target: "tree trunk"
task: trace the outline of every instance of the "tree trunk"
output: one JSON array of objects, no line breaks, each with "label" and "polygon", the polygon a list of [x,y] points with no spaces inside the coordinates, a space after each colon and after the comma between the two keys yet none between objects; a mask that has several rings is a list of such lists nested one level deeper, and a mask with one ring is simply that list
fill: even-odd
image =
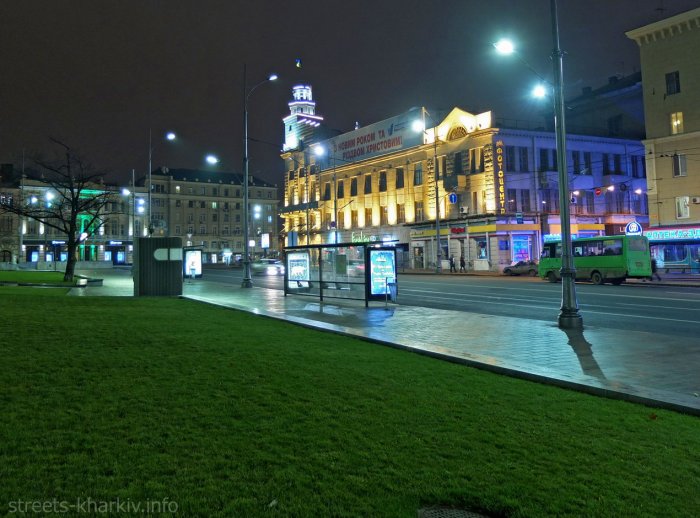
[{"label": "tree trunk", "polygon": [[74,240],[69,240],[67,246],[67,260],[65,272],[64,277],[64,281],[68,282],[73,280],[75,270],[76,260],[77,262],[76,253],[77,245]]}]

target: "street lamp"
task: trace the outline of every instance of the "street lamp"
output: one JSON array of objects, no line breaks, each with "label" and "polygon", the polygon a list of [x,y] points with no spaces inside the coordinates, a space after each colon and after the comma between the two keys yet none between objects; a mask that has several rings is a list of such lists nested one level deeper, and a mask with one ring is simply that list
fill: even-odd
[{"label": "street lamp", "polygon": [[[151,211],[152,201],[152,155],[153,153],[152,134],[151,128],[149,128],[149,150],[148,161],[147,184],[148,191],[147,195],[148,203],[147,209],[148,213],[147,215],[148,219],[148,237],[150,237],[153,232],[152,215]],[[177,138],[175,132],[166,132],[165,138],[169,141],[173,141]]]},{"label": "street lamp", "polygon": [[253,91],[263,84],[278,79],[277,75],[273,74],[264,80],[256,84],[249,90],[247,89],[246,76],[246,66],[244,63],[243,72],[244,128],[244,184],[243,188],[244,198],[244,256],[243,260],[244,272],[242,283],[242,288],[250,288],[253,286],[250,266],[248,233],[249,235],[249,209],[248,205],[249,195],[249,167],[248,144],[248,101]]},{"label": "street lamp", "polygon": [[[440,227],[440,211],[439,188],[438,179],[439,181],[439,175],[437,155],[437,125],[433,129],[433,173],[434,179],[435,213],[436,247],[436,273],[441,274],[441,250]],[[424,135],[427,135],[424,118],[426,114],[430,116],[426,110],[422,109],[423,119],[414,121],[412,126],[414,131],[418,132],[422,131]],[[437,122],[433,120],[434,126]]]},{"label": "street lamp", "polygon": [[[558,322],[559,327],[567,329],[579,329],[583,327],[583,320],[579,312],[575,288],[575,271],[572,250],[572,245],[570,223],[570,216],[566,146],[565,114],[563,90],[563,53],[560,48],[557,6],[557,0],[550,0],[553,48],[552,53],[553,70],[555,82],[552,86],[554,91],[555,128],[556,140],[559,189],[560,220],[562,240],[562,266],[561,270],[562,286],[562,299]],[[516,52],[513,45],[507,46],[503,40],[494,45],[499,52],[509,54]]]}]

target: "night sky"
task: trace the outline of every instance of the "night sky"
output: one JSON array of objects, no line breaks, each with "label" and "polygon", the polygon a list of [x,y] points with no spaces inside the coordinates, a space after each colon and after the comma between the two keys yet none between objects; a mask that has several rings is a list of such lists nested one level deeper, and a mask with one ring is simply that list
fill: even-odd
[{"label": "night sky", "polygon": [[[279,153],[283,139],[282,117],[287,114],[293,84],[312,84],[318,112],[332,129],[351,130],[356,121],[365,126],[421,105],[445,110],[457,106],[472,112],[492,110],[498,118],[538,120],[541,107],[528,96],[535,77],[521,62],[496,55],[491,43],[506,34],[518,42],[521,56],[542,75],[550,79],[552,43],[549,0],[354,0],[306,0],[302,2],[263,0],[25,0],[3,2],[0,11],[0,163],[21,164],[21,156],[54,149],[48,139],[54,137],[77,149],[114,182],[125,182],[134,167],[137,177],[144,174],[148,165],[149,127],[153,135],[153,166],[204,168],[203,155],[212,152],[221,158],[218,170],[241,171],[243,145],[243,65],[247,62],[249,87],[276,71],[280,79],[257,89],[250,98],[250,173],[279,185],[284,175]],[[639,71],[639,49],[623,32],[700,6],[699,0],[559,0],[559,19],[567,96],[578,95],[584,86],[602,87],[611,76]],[[174,144],[161,139],[167,129],[180,136]],[[302,68],[295,67],[295,58],[302,58]]]}]

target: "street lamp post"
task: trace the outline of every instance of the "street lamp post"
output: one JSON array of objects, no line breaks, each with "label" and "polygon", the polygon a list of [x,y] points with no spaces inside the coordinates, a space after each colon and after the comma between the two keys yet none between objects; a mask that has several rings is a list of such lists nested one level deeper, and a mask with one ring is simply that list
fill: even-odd
[{"label": "street lamp post", "polygon": [[[435,221],[436,243],[436,274],[441,274],[442,265],[441,264],[441,248],[440,225],[440,211],[439,188],[439,175],[437,155],[437,127],[433,127],[433,168],[434,186],[435,208]],[[422,121],[415,121],[413,127],[415,131],[422,131],[426,136],[425,121],[425,115],[430,116],[424,107],[422,110]],[[437,123],[431,118],[433,125]]]},{"label": "street lamp post", "polygon": [[568,190],[568,173],[566,149],[565,112],[563,89],[563,54],[560,48],[557,6],[557,0],[550,0],[553,44],[552,57],[555,86],[555,124],[559,186],[560,221],[562,239],[562,266],[561,270],[562,286],[562,297],[561,308],[558,318],[559,327],[567,329],[583,328],[583,321],[579,311],[575,288],[575,271],[573,259],[570,223],[570,198]]},{"label": "street lamp post", "polygon": [[[151,128],[149,126],[149,148],[148,161],[147,182],[148,186],[147,201],[148,205],[147,207],[148,229],[148,237],[151,237],[153,232],[152,211],[152,157],[153,153],[152,134]],[[166,135],[167,140],[175,140],[176,136],[174,132],[168,132]]]},{"label": "street lamp post", "polygon": [[[583,321],[579,311],[575,288],[575,278],[576,274],[573,259],[570,220],[570,201],[566,147],[565,110],[563,88],[563,53],[560,48],[557,6],[557,0],[550,0],[550,4],[553,46],[552,56],[554,84],[550,84],[554,93],[554,109],[558,180],[559,186],[560,219],[562,251],[562,267],[560,271],[562,282],[562,299],[558,322],[559,327],[566,329],[579,329],[583,327]],[[515,50],[511,42],[507,40],[502,40],[493,45],[502,54],[514,54]],[[542,80],[546,81],[524,60],[518,55],[521,61]],[[540,89],[536,95],[540,95],[544,92]]]},{"label": "street lamp post", "polygon": [[243,121],[244,125],[244,157],[243,161],[244,169],[244,183],[243,187],[244,203],[244,256],[243,260],[244,272],[242,283],[242,288],[250,288],[253,286],[250,266],[248,232],[249,234],[249,168],[248,143],[248,103],[250,96],[256,88],[267,82],[276,80],[278,75],[272,74],[266,79],[256,84],[248,92],[246,80],[246,66],[244,63],[243,72],[243,99],[244,117]]}]

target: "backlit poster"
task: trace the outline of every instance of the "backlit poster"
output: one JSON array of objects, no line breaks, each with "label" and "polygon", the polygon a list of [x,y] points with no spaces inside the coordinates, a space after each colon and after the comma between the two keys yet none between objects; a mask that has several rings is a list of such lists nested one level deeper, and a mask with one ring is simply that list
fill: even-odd
[{"label": "backlit poster", "polygon": [[387,282],[396,282],[396,272],[395,249],[369,249],[370,280],[370,296],[385,295],[388,293]]}]

